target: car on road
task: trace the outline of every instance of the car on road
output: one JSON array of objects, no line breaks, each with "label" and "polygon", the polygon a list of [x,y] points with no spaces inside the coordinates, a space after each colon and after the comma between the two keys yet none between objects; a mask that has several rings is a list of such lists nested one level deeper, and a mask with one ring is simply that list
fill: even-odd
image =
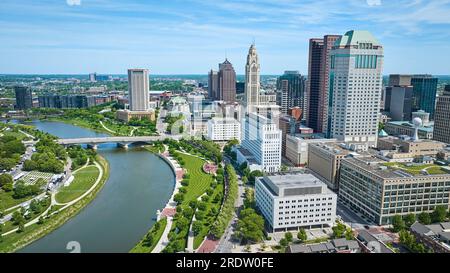
[{"label": "car on road", "polygon": [[364,225],[364,228],[368,230],[370,229],[370,226],[368,225]]}]

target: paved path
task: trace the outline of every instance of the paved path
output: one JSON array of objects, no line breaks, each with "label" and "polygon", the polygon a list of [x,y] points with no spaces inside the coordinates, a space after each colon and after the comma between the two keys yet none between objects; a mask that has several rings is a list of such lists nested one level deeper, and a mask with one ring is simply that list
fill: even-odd
[{"label": "paved path", "polygon": [[[65,206],[56,211],[52,212],[52,214],[56,213],[72,205],[86,196],[95,189],[95,188],[101,180],[103,176],[103,169],[98,162],[94,162],[96,167],[99,169],[100,173],[94,185],[87,191],[79,197],[67,203],[62,204],[58,203],[55,199],[55,193],[53,192],[51,196],[51,203],[48,209],[31,221],[26,223],[24,226],[27,227],[31,225],[36,224],[39,220],[40,217],[48,214],[53,205],[63,205]],[[18,230],[18,228],[14,229],[2,234],[3,236],[8,235]],[[81,168],[76,171],[83,169]],[[83,168],[86,167],[85,165]]]},{"label": "paved path", "polygon": [[173,218],[171,217],[167,217],[167,223],[164,231],[159,241],[155,247],[152,251],[152,253],[159,253],[166,247],[169,242],[168,237],[168,235],[170,231],[172,226]]},{"label": "paved path", "polygon": [[112,130],[111,130],[105,126],[101,120],[99,122],[104,129],[111,133],[116,134],[116,132]]}]

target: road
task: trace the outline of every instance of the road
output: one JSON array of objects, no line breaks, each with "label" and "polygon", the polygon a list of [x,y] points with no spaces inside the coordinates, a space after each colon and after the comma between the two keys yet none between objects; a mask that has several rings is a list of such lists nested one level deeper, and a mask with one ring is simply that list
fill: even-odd
[{"label": "road", "polygon": [[[232,219],[229,224],[224,233],[214,253],[230,253],[234,245],[238,243],[232,237],[235,228],[237,224],[238,218],[238,212],[237,210],[243,206],[244,195],[246,186],[243,183],[239,174],[238,177],[238,197],[235,204],[236,209]],[[225,161],[228,165],[230,162],[228,158],[224,158]]]},{"label": "road", "polygon": [[377,225],[368,221],[368,220],[363,219],[359,214],[346,207],[340,202],[338,200],[336,214],[340,216],[345,223],[349,225],[352,229],[364,229],[366,225],[367,226],[372,227],[376,227]]}]

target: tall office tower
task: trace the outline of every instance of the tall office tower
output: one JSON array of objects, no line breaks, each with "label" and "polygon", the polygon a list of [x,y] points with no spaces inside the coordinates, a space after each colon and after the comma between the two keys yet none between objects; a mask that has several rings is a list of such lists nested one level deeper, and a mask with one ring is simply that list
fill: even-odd
[{"label": "tall office tower", "polygon": [[260,67],[257,54],[255,45],[253,43],[249,49],[245,70],[245,100],[248,112],[254,111],[252,107],[259,104],[260,82]]},{"label": "tall office tower", "polygon": [[128,69],[128,88],[130,111],[147,111],[149,108],[149,73],[147,69]]},{"label": "tall office tower", "polygon": [[430,113],[430,116],[433,120],[434,116],[437,88],[438,79],[430,75],[413,75],[411,79],[411,84],[413,87],[413,111],[423,110],[428,113]]},{"label": "tall office tower", "polygon": [[324,133],[328,131],[329,115],[329,108],[331,103],[331,99],[329,96],[329,79],[328,77],[330,69],[330,53],[333,45],[342,35],[326,35],[322,38],[318,38],[310,39],[309,52],[308,78],[307,82],[308,98],[308,102],[306,107],[307,113],[306,112],[308,126],[314,129],[314,131]]},{"label": "tall office tower", "polygon": [[413,86],[387,86],[385,92],[384,111],[387,112],[392,121],[411,121],[412,108],[413,92]]},{"label": "tall office tower", "polygon": [[277,124],[272,120],[260,115],[253,113],[247,113],[242,124],[242,137],[241,146],[250,152],[254,157],[257,163],[262,167],[263,171],[271,173],[276,172],[281,168],[281,148],[282,140],[281,131],[277,128]]},{"label": "tall office tower", "polygon": [[16,109],[20,110],[24,110],[32,108],[32,92],[30,88],[23,86],[17,86],[13,88],[15,89],[16,104]]},{"label": "tall office tower", "polygon": [[218,100],[219,98],[219,90],[218,92],[219,87],[218,72],[213,70],[209,70],[211,71],[208,74],[208,95],[211,100]]},{"label": "tall office tower", "polygon": [[96,82],[97,80],[97,74],[95,73],[90,73],[89,76],[89,81],[92,82]]},{"label": "tall office tower", "polygon": [[330,98],[332,98],[332,104],[330,124],[330,136],[340,141],[359,142],[365,142],[372,146],[376,145],[377,139],[378,117],[380,106],[382,83],[383,49],[382,45],[367,31],[358,31],[352,30],[347,32],[344,36],[337,40],[331,51],[330,88]]},{"label": "tall office tower", "polygon": [[236,73],[234,69],[232,64],[226,59],[223,63],[219,64],[218,82],[219,90],[219,99],[223,101],[232,103],[236,101]]},{"label": "tall office tower", "polygon": [[449,144],[450,144],[450,85],[446,85],[444,89],[443,95],[439,96],[436,104],[435,119],[434,126],[433,139]]},{"label": "tall office tower", "polygon": [[297,71],[285,71],[284,74],[277,79],[277,89],[281,91],[281,99],[280,103],[281,107],[281,112],[286,115],[289,109],[295,107],[300,107],[303,111],[305,108],[305,78]]}]

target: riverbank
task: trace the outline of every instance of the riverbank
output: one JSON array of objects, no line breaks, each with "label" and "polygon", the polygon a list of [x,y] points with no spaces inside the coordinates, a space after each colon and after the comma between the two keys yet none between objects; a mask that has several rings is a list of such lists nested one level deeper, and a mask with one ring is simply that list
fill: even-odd
[{"label": "riverbank", "polygon": [[44,223],[39,224],[37,223],[27,227],[24,232],[18,233],[15,232],[2,238],[3,239],[0,245],[0,252],[14,252],[39,239],[47,235],[62,226],[66,222],[75,216],[85,208],[97,195],[105,184],[109,176],[109,164],[104,158],[97,154],[96,160],[103,170],[103,174],[99,182],[92,191],[91,191],[79,201],[59,212],[51,215],[45,218]]},{"label": "riverbank", "polygon": [[107,134],[113,136],[119,136],[121,135],[113,134],[105,128],[101,126],[99,127],[95,127],[90,124],[91,123],[77,121],[69,119],[67,119],[59,117],[51,117],[44,119],[40,119],[41,121],[56,122],[60,122],[71,125],[91,130],[97,133],[102,133]]}]

